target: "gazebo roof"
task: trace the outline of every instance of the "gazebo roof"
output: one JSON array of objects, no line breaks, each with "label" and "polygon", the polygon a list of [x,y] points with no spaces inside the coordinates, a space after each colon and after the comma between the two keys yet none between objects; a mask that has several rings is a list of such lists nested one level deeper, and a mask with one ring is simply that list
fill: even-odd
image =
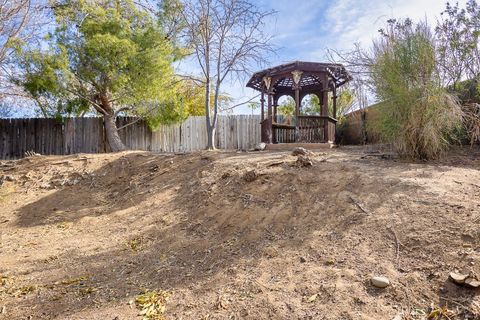
[{"label": "gazebo roof", "polygon": [[293,84],[293,80],[291,76],[291,71],[302,71],[305,75],[301,78],[300,87],[311,87],[320,85],[321,81],[317,75],[325,73],[335,82],[337,88],[352,79],[351,75],[347,71],[342,64],[295,61],[293,62],[284,64],[257,72],[251,77],[246,86],[259,91],[263,91],[263,77],[271,77],[276,80],[272,84],[274,88],[280,91],[291,90]]}]

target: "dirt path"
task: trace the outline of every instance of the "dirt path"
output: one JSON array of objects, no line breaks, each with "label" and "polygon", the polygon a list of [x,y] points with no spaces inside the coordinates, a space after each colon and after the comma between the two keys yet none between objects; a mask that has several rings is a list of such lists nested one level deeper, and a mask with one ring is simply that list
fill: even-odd
[{"label": "dirt path", "polygon": [[[455,270],[480,274],[480,149],[457,149],[448,159],[435,163],[410,163],[355,147],[315,152],[311,168],[294,165],[297,158],[285,152],[231,153],[216,152],[181,155],[161,155],[133,152],[103,155],[43,156],[0,163],[0,216],[0,319],[141,319],[132,300],[145,289],[168,291],[171,295],[165,315],[170,319],[422,319],[434,308],[446,305],[455,314],[451,319],[480,319],[480,291],[457,286],[448,280],[448,273]],[[368,281],[373,274],[389,277],[392,286],[377,290]]]}]

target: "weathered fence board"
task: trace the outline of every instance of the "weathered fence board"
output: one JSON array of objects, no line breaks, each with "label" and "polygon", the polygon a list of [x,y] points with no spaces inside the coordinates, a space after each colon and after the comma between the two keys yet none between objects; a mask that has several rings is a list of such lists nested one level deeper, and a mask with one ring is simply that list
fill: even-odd
[{"label": "weathered fence board", "polygon": [[[65,118],[61,120],[45,118],[0,119],[0,159],[14,159],[21,158],[27,150],[46,155],[58,155],[80,153],[100,153],[108,151],[102,118],[88,117],[80,118]],[[207,134],[205,117],[190,117],[181,124],[161,127],[152,133],[145,121],[130,117],[118,117],[117,122],[118,127],[125,126],[119,132],[121,139],[129,150],[142,150],[158,152],[186,152],[206,149],[207,145]],[[216,147],[220,149],[245,150],[253,148],[260,140],[261,131],[260,126],[260,116],[242,115],[218,116],[217,128],[215,138]]]}]

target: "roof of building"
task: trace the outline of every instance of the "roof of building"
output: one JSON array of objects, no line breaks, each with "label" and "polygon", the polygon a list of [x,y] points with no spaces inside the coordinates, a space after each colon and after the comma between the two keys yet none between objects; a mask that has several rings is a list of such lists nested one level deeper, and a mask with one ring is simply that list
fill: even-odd
[{"label": "roof of building", "polygon": [[321,84],[321,80],[318,75],[325,73],[334,81],[337,87],[341,86],[352,79],[351,76],[342,64],[331,63],[307,62],[301,61],[296,61],[284,64],[256,72],[248,82],[246,86],[262,92],[264,86],[263,81],[264,77],[278,78],[273,85],[274,88],[282,90],[292,89],[293,83],[293,79],[291,75],[291,71],[302,71],[304,74],[301,79],[300,83],[300,87],[309,87],[319,85]]}]

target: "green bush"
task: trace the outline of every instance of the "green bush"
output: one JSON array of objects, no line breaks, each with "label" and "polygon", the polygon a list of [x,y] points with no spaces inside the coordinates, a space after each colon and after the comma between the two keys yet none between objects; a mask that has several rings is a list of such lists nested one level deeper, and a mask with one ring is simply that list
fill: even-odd
[{"label": "green bush", "polygon": [[438,72],[434,41],[430,29],[426,23],[421,23],[414,25],[409,19],[398,22],[391,19],[386,30],[381,30],[381,38],[374,42],[373,58],[371,68],[373,85],[379,101],[383,101],[378,106],[378,120],[373,125],[375,130],[385,142],[392,143],[400,154],[409,158],[424,159],[431,159],[439,156],[450,146],[452,134],[461,124],[463,114],[457,99],[443,88]]}]

